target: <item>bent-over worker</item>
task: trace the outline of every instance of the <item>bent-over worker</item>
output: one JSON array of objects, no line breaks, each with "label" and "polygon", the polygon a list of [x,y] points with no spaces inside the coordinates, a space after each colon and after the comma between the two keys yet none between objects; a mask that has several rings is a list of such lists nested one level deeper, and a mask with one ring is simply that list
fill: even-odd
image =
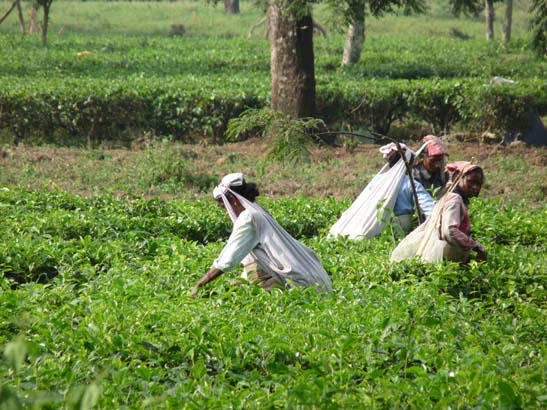
[{"label": "bent-over worker", "polygon": [[256,271],[249,277],[267,291],[277,287],[282,288],[287,288],[295,286],[304,287],[315,287],[323,292],[332,290],[331,280],[314,252],[302,244],[285,231],[272,216],[256,203],[255,199],[259,194],[255,183],[247,183],[242,173],[233,173],[225,176],[213,192],[214,199],[226,210],[234,223],[233,230],[224,248],[209,270],[196,284],[191,294],[195,296],[200,288],[224,273],[231,270],[245,259],[252,259],[256,264]]}]

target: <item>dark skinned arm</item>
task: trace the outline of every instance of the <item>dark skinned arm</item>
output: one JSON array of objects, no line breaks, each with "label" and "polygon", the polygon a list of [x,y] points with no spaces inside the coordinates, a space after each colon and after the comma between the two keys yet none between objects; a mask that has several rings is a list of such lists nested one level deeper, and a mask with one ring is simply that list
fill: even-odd
[{"label": "dark skinned arm", "polygon": [[201,287],[217,278],[219,276],[223,274],[223,271],[219,269],[215,268],[211,268],[196,284],[193,289],[190,295],[191,297],[195,297]]}]

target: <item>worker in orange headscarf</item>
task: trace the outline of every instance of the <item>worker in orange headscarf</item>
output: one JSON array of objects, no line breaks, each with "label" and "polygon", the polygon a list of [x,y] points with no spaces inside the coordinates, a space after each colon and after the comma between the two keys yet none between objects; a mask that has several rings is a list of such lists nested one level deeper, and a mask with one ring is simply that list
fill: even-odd
[{"label": "worker in orange headscarf", "polygon": [[448,260],[458,262],[467,262],[471,256],[471,251],[477,252],[475,258],[480,261],[486,260],[487,256],[486,250],[480,243],[470,236],[471,230],[470,219],[467,210],[469,199],[478,195],[484,181],[484,176],[482,168],[469,162],[460,161],[447,164],[445,168],[449,176],[449,182],[447,186],[447,192],[437,203],[430,217],[422,224],[401,241],[391,254],[391,261],[399,261],[416,257],[426,262],[437,262],[443,260]]}]

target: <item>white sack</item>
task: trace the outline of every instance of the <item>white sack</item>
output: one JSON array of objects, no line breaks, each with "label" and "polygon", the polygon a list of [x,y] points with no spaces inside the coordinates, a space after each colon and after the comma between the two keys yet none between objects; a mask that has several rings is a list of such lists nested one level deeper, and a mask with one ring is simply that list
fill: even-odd
[{"label": "white sack", "polygon": [[[389,222],[391,213],[385,210],[393,210],[401,184],[406,173],[405,163],[401,158],[391,169],[387,163],[371,181],[347,210],[341,216],[337,222],[333,225],[329,231],[329,236],[333,237],[342,236],[346,236],[352,239],[358,239],[371,238],[379,235],[385,225]],[[412,150],[406,149],[405,156],[408,162],[411,158]],[[419,155],[428,143],[421,146],[416,155]]]},{"label": "white sack", "polygon": [[438,202],[428,219],[403,239],[392,252],[390,258],[391,262],[397,262],[417,257],[424,262],[438,262],[443,260],[462,261],[466,260],[468,253],[456,247],[441,239],[442,225],[442,213],[445,202],[449,195],[456,195],[448,192]]}]

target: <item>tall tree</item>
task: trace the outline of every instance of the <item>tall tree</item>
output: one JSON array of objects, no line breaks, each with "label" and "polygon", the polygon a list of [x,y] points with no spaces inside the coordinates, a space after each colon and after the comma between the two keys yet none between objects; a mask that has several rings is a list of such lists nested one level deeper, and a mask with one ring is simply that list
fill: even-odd
[{"label": "tall tree", "polygon": [[338,0],[328,0],[330,6],[333,13],[342,17],[344,22],[349,23],[346,37],[342,61],[342,65],[353,65],[359,61],[362,49],[365,39],[365,18],[367,14],[372,16],[378,18],[388,13],[394,13],[401,11],[405,14],[420,13],[425,11],[426,5],[424,0],[346,0],[342,1]]},{"label": "tall tree", "polygon": [[486,37],[487,41],[492,41],[494,38],[494,24],[495,16],[494,3],[501,1],[502,0],[449,0],[449,5],[454,15],[458,16],[462,14],[477,16],[484,8],[486,31]]},{"label": "tall tree", "polygon": [[547,55],[547,2],[544,0],[532,0],[531,11],[533,15],[531,22],[531,28],[533,37],[532,42],[533,47],[539,55],[543,56]]},{"label": "tall tree", "polygon": [[0,18],[0,25],[6,19],[15,8],[17,8],[18,16],[21,30],[22,34],[25,34],[25,27],[23,15],[22,10],[20,3],[20,0],[14,0],[11,6],[5,14],[1,17]]},{"label": "tall tree", "polygon": [[42,46],[46,47],[47,43],[47,38],[49,21],[50,9],[53,0],[34,0],[37,6],[42,8],[43,10],[42,33]]},{"label": "tall tree", "polygon": [[25,25],[23,13],[20,0],[17,0],[17,7],[18,15],[20,26],[21,34],[25,34],[26,33],[25,29]]},{"label": "tall tree", "polygon": [[348,0],[348,12],[347,17],[349,24],[345,40],[342,62],[342,66],[349,66],[355,64],[359,61],[365,39],[365,7],[366,3],[365,0]]},{"label": "tall tree", "polygon": [[[348,9],[347,4],[348,0],[257,0],[255,4],[266,8],[270,46],[270,66],[272,90],[271,95],[271,108],[295,118],[313,116],[315,109],[315,70],[314,61],[312,4],[326,1],[343,15]],[[402,5],[409,3],[418,3],[424,0],[366,0],[372,15],[378,15],[382,12],[389,12]],[[218,2],[221,0],[206,0],[212,2]],[[350,0],[359,4],[359,0]],[[345,25],[350,21],[346,18]]]},{"label": "tall tree", "polygon": [[29,23],[28,34],[35,34],[37,31],[37,9],[38,5],[34,2],[31,3],[31,8],[29,14]]},{"label": "tall tree", "polygon": [[270,55],[272,93],[271,104],[272,109],[282,112],[294,118],[313,116],[315,109],[315,77],[313,39],[313,21],[311,15],[311,6],[304,0],[299,2],[288,0],[268,0],[267,17],[269,25]]},{"label": "tall tree", "polygon": [[502,34],[503,42],[504,44],[508,44],[511,38],[512,22],[513,0],[506,0],[506,5],[504,19],[502,29]]},{"label": "tall tree", "polygon": [[239,5],[239,0],[224,0],[225,12],[233,14],[237,14],[240,12]]},{"label": "tall tree", "polygon": [[486,37],[487,41],[492,41],[494,38],[494,25],[495,15],[494,4],[494,0],[485,0],[485,13],[486,33]]}]

